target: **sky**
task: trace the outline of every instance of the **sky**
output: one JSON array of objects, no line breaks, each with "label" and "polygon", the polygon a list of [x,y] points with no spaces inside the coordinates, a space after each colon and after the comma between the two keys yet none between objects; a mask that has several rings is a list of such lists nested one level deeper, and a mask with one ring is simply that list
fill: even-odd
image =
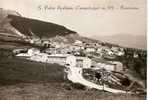
[{"label": "sky", "polygon": [[[63,25],[68,28],[75,31],[81,35],[84,36],[96,36],[120,34],[141,35],[146,35],[146,0],[8,0],[0,0],[0,8],[14,10],[20,13],[22,16],[41,20]],[[61,10],[57,9],[57,7],[64,7],[64,6],[68,8],[69,7],[74,8],[74,10],[66,10],[68,9]],[[86,10],[78,8],[83,7],[91,8],[95,7],[100,9],[95,10],[89,9]],[[46,6],[53,8],[56,8],[56,9],[57,10],[49,9],[48,10],[44,8]],[[108,6],[114,7],[114,9],[101,9],[104,8],[108,8]],[[129,8],[127,9],[124,8]]]}]

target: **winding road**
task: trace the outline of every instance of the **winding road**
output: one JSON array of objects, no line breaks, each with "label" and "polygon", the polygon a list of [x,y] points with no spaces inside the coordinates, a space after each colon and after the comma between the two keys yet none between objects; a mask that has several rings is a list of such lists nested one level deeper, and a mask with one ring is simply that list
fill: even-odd
[{"label": "winding road", "polygon": [[82,68],[74,67],[68,67],[69,70],[67,72],[67,76],[68,80],[72,81],[74,83],[78,83],[88,87],[93,88],[100,90],[104,90],[112,93],[128,93],[125,91],[113,89],[105,86],[104,87],[101,85],[96,84],[87,80],[83,78],[82,73]]}]

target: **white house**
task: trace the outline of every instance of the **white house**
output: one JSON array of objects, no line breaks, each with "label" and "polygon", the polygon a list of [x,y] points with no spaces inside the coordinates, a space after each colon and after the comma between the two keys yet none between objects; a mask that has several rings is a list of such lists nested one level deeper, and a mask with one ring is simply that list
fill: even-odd
[{"label": "white house", "polygon": [[76,57],[72,55],[66,54],[54,54],[52,55],[48,55],[47,62],[48,63],[56,63],[61,65],[65,65],[66,64],[71,67],[75,66],[76,64]]},{"label": "white house", "polygon": [[27,52],[27,49],[24,48],[20,49],[22,48],[18,49],[14,49],[13,52],[14,54],[18,54],[22,52]]},{"label": "white house", "polygon": [[36,61],[50,63],[56,63],[61,65],[65,65],[69,67],[77,67],[86,68],[90,68],[91,66],[91,59],[90,59],[86,57],[76,57],[72,55],[68,54],[54,54],[50,55],[43,53],[39,53],[41,54],[37,54],[33,56],[32,55],[30,59]]},{"label": "white house", "polygon": [[122,71],[123,69],[123,64],[121,62],[115,61],[111,61],[111,63],[115,65],[115,71]]},{"label": "white house", "polygon": [[134,53],[133,57],[136,58],[140,57],[139,56],[138,54],[134,52]]},{"label": "white house", "polygon": [[57,52],[56,48],[52,47],[51,48],[47,48],[45,51],[45,53],[52,54],[56,54]]},{"label": "white house", "polygon": [[115,52],[119,51],[119,47],[112,47],[111,50]]},{"label": "white house", "polygon": [[62,65],[68,65],[70,67],[74,67],[76,64],[76,57],[72,55],[66,54],[67,55],[63,54],[65,55],[61,54],[55,54],[49,55],[45,53],[39,53],[41,54],[36,54],[30,57],[29,59],[33,61],[41,62],[46,63],[54,63]]},{"label": "white house", "polygon": [[116,55],[121,56],[125,55],[124,54],[124,52],[120,51],[119,50],[116,54]]},{"label": "white house", "polygon": [[50,41],[48,40],[44,40],[43,42],[42,40],[42,45],[45,47],[50,47]]},{"label": "white house", "polygon": [[30,55],[31,56],[35,54],[39,54],[40,52],[40,50],[35,48],[32,48],[28,49],[28,55]]},{"label": "white house", "polygon": [[102,69],[102,68],[107,70],[108,71],[115,71],[116,69],[116,65],[111,62],[101,59],[92,59],[95,63],[94,69]]},{"label": "white house", "polygon": [[78,45],[82,45],[83,43],[83,42],[79,40],[75,40],[74,44]]},{"label": "white house", "polygon": [[94,47],[86,47],[86,52],[95,52],[96,51]]},{"label": "white house", "polygon": [[101,63],[97,63],[97,67],[100,68],[107,69],[105,70],[111,71],[115,71],[115,66],[116,65],[107,63],[103,63],[99,62]]},{"label": "white house", "polygon": [[96,52],[98,53],[102,53],[102,48],[100,47],[98,48],[97,48]]},{"label": "white house", "polygon": [[41,62],[45,63],[43,62],[47,62],[48,56],[48,54],[44,53],[38,53],[40,54],[35,54],[33,55],[29,58],[27,59],[34,61]]},{"label": "white house", "polygon": [[66,60],[66,64],[68,64],[72,67],[75,67],[76,65],[76,57],[72,55],[68,56],[67,56]]},{"label": "white house", "polygon": [[107,53],[110,55],[114,55],[114,53],[113,52],[109,50]]},{"label": "white house", "polygon": [[90,68],[92,63],[91,59],[90,59],[86,57],[84,57],[83,60],[83,68]]},{"label": "white house", "polygon": [[85,49],[83,48],[85,47],[76,45],[72,45],[68,48],[72,51],[78,51],[82,49]]},{"label": "white house", "polygon": [[35,48],[31,48],[29,49],[28,49],[27,53],[20,53],[15,56],[24,56],[28,57],[32,56],[36,54],[39,54],[40,52],[41,51]]},{"label": "white house", "polygon": [[91,66],[91,59],[90,59],[86,57],[75,57],[74,55],[68,54],[54,54],[50,55],[46,53],[40,53],[38,49],[32,48],[33,49],[29,49],[28,52],[29,53],[18,54],[21,56],[25,56],[29,57],[27,59],[34,61],[46,63],[56,63],[61,65],[65,65],[69,67],[77,67],[86,68],[90,68]]},{"label": "white house", "polygon": [[86,57],[76,57],[76,67],[87,68],[91,68],[92,61],[90,60],[92,59],[90,59]]},{"label": "white house", "polygon": [[119,72],[123,70],[123,64],[120,62],[115,61],[112,61],[104,63],[101,62],[97,63],[97,67],[99,68],[103,68],[109,71],[118,71]]}]

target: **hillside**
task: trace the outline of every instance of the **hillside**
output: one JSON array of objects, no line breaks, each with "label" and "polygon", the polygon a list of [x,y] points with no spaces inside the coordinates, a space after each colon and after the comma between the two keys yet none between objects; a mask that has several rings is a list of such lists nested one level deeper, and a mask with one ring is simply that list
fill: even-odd
[{"label": "hillside", "polygon": [[[4,40],[4,39],[9,41],[12,40],[20,39],[21,41],[23,40],[22,37],[26,37],[31,36],[35,37],[46,38],[47,39],[52,38],[58,41],[65,42],[65,41],[70,43],[76,41],[74,40],[79,40],[83,41],[87,43],[93,42],[97,42],[102,43],[100,44],[106,43],[106,45],[111,45],[116,44],[125,47],[137,48],[146,49],[146,36],[138,36],[126,34],[115,35],[111,36],[93,36],[90,38],[80,36],[78,33],[72,30],[68,29],[64,26],[49,22],[42,21],[34,19],[28,18],[26,18],[22,16],[17,12],[9,10],[0,9],[0,39]],[[59,36],[61,37],[58,37]]]},{"label": "hillside", "polygon": [[0,9],[0,45],[1,43],[0,48],[11,49],[20,48],[28,46],[34,46],[31,44],[28,43],[30,42],[26,42],[25,39],[29,37],[33,38],[37,38],[36,37],[41,39],[47,38],[45,39],[53,38],[57,36],[62,36],[62,37],[61,41],[67,35],[71,34],[78,35],[77,33],[61,25],[55,24],[50,22],[46,22],[34,19],[28,18],[26,18],[22,16],[17,12],[9,10]]},{"label": "hillside", "polygon": [[20,32],[25,35],[31,36],[33,34],[40,37],[53,37],[57,35],[61,35],[62,36],[74,33],[77,33],[73,31],[66,28],[66,27],[52,23],[48,22],[41,21],[33,19],[26,18],[18,16],[12,15],[8,15],[8,19],[9,18],[11,19],[10,24],[14,27]]},{"label": "hillside", "polygon": [[5,33],[5,35],[20,36],[37,36],[43,38],[41,37],[45,37],[48,38],[53,37],[57,35],[64,36],[70,34],[75,34],[77,33],[61,25],[55,24],[50,22],[46,22],[34,19],[22,17],[20,14],[14,11],[8,10],[0,9],[0,36],[3,32],[3,36]]},{"label": "hillside", "polygon": [[7,85],[9,85],[21,83],[32,83],[37,82],[35,83],[44,82],[64,82],[63,77],[63,71],[64,67],[57,64],[51,64],[36,62],[31,61],[19,58],[13,57],[12,52],[8,50],[4,50],[0,49],[0,57],[1,55],[0,62],[0,86]]}]

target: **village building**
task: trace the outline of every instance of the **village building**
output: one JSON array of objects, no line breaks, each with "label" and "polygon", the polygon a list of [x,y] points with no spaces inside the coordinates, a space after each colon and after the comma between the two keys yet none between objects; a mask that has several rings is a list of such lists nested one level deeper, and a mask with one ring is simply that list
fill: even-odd
[{"label": "village building", "polygon": [[103,50],[105,53],[106,54],[110,56],[114,55],[114,53],[111,49],[107,48],[103,49]]},{"label": "village building", "polygon": [[35,48],[31,48],[29,49],[27,50],[29,51],[25,50],[28,52],[21,53],[21,52],[15,56],[28,56],[26,57],[32,56],[36,54],[39,54],[40,52],[41,51]]},{"label": "village building", "polygon": [[111,61],[109,62],[115,65],[115,67],[114,71],[119,71],[117,72],[123,71],[123,64],[121,62],[115,61]]},{"label": "village building", "polygon": [[68,54],[66,53],[70,52],[72,51],[68,48],[59,48],[55,50],[57,51],[56,52],[60,54]]},{"label": "village building", "polygon": [[140,57],[139,56],[138,53],[134,52],[134,53],[133,57],[136,58]]},{"label": "village building", "polygon": [[115,54],[110,50],[108,50],[107,54],[108,52],[108,56],[109,54],[111,56]]},{"label": "village building", "polygon": [[69,47],[71,51],[76,51],[83,50],[85,48],[82,46],[77,45],[73,45]]},{"label": "village building", "polygon": [[49,40],[43,40],[42,42],[42,46],[47,47],[45,48],[49,48],[51,45]]},{"label": "village building", "polygon": [[30,57],[29,59],[34,61],[46,63],[54,63],[59,64],[65,66],[63,65],[67,65],[71,67],[76,65],[76,57],[72,55],[67,55],[59,54],[55,54],[49,55],[45,53],[39,53],[41,54],[37,54]]},{"label": "village building", "polygon": [[95,52],[97,50],[93,47],[89,46],[90,47],[86,47],[85,50],[87,52]]},{"label": "village building", "polygon": [[60,48],[62,46],[58,43],[56,43],[55,48]]},{"label": "village building", "polygon": [[110,49],[114,52],[118,52],[119,51],[119,47],[114,47],[114,46]]},{"label": "village building", "polygon": [[11,52],[13,52],[13,54],[26,53],[28,50],[25,48],[18,48],[20,49],[15,49]]},{"label": "village building", "polygon": [[86,57],[78,57],[68,54],[55,54],[49,55],[45,53],[39,53],[41,54],[37,54],[30,57],[29,59],[35,61],[47,63],[54,63],[59,64],[64,66],[65,65],[70,67],[74,67],[87,68],[91,68],[91,59],[90,59]]},{"label": "village building", "polygon": [[33,55],[29,58],[28,59],[30,60],[40,62],[47,62],[47,60],[48,54],[44,53],[41,53]]},{"label": "village building", "polygon": [[98,47],[100,48],[97,48],[96,53],[102,53],[102,48]]},{"label": "village building", "polygon": [[32,56],[33,55],[41,53],[40,52],[40,50],[35,48],[30,48],[29,50],[28,48],[28,53],[27,51],[28,55]]},{"label": "village building", "polygon": [[49,47],[51,48],[47,48],[45,51],[45,53],[50,54],[56,54],[57,52],[56,48],[54,47]]},{"label": "village building", "polygon": [[76,67],[85,68],[91,68],[92,61],[90,61],[92,60],[87,57],[76,57]]},{"label": "village building", "polygon": [[40,38],[36,36],[29,36],[31,37],[27,37],[24,39],[32,44],[41,44],[42,42]]},{"label": "village building", "polygon": [[66,54],[62,55],[64,54],[57,54],[53,55],[48,55],[47,58],[47,63],[56,63],[61,65],[65,65],[74,66],[76,65],[76,57],[72,55]]},{"label": "village building", "polygon": [[97,62],[97,67],[99,68],[106,69],[108,71],[115,71],[115,65],[110,63],[103,63],[99,62],[98,64]]},{"label": "village building", "polygon": [[106,61],[102,59],[92,59],[93,62],[92,67],[93,65],[93,69],[106,69],[108,71],[122,71],[123,69],[123,64],[119,62],[115,61]]},{"label": "village building", "polygon": [[97,43],[94,45],[98,48],[101,48],[103,46],[101,44]]},{"label": "village building", "polygon": [[110,48],[106,46],[103,46],[99,48],[98,47],[97,51],[103,53],[104,54],[108,54],[109,51],[110,53],[111,49]]},{"label": "village building", "polygon": [[82,45],[83,43],[83,42],[79,40],[75,40],[74,44],[78,45]]},{"label": "village building", "polygon": [[114,53],[118,56],[123,56],[124,54],[124,52],[120,51]]}]

